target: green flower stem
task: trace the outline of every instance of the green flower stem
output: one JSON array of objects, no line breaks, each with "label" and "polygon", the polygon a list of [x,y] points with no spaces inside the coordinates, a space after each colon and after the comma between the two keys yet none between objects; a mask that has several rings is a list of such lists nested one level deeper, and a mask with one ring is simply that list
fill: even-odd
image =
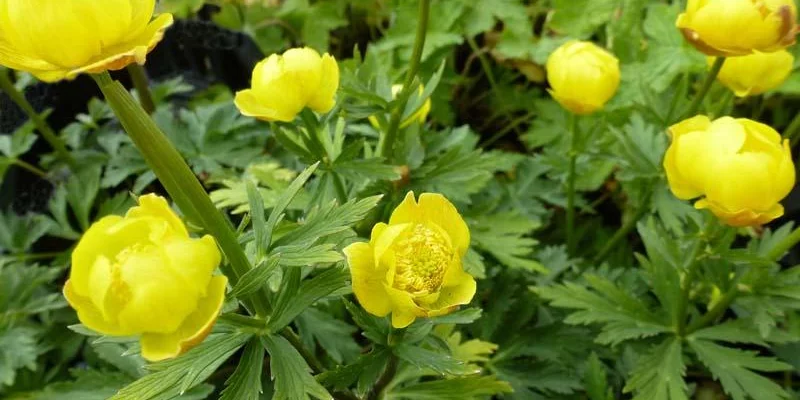
[{"label": "green flower stem", "polygon": [[420,0],[419,4],[416,36],[413,51],[403,87],[397,98],[397,103],[391,113],[390,123],[382,144],[380,155],[386,158],[387,161],[391,161],[396,140],[402,116],[409,98],[412,92],[412,86],[420,66],[426,37],[430,11],[430,0]]},{"label": "green flower stem", "polygon": [[577,146],[578,138],[578,119],[576,115],[571,115],[569,125],[570,144],[569,153],[569,168],[567,178],[567,197],[566,220],[566,233],[568,254],[574,257],[575,241],[575,194],[576,172],[576,166],[578,154]]},{"label": "green flower stem", "polygon": [[[608,242],[604,246],[593,260],[592,264],[596,266],[600,265],[622,240],[626,238],[629,233],[635,229],[638,223],[649,211],[649,207],[642,205],[634,216],[624,223],[622,227],[619,228]],[[643,203],[646,204],[649,202],[649,195]]]},{"label": "green flower stem", "polygon": [[696,320],[685,329],[685,334],[688,335],[711,324],[719,318],[729,307],[738,295],[740,293],[736,282],[734,282],[732,288],[727,291],[719,301],[705,314],[700,318]]},{"label": "green flower stem", "polygon": [[693,117],[698,111],[705,97],[712,86],[724,64],[726,57],[717,57],[714,62],[699,91],[692,102],[685,116],[687,118]]},{"label": "green flower stem", "polygon": [[797,134],[800,133],[800,113],[797,113],[794,118],[786,129],[783,134],[783,138],[789,140],[793,147],[796,143],[797,139],[800,139],[800,135]]},{"label": "green flower stem", "polygon": [[12,100],[16,104],[24,111],[35,125],[42,136],[50,145],[61,159],[74,171],[77,167],[75,160],[68,150],[63,140],[59,138],[43,117],[38,113],[11,81],[8,75],[8,70],[0,66],[0,87]]},{"label": "green flower stem", "polygon": [[799,243],[800,243],[800,228],[797,228],[787,237],[779,243],[768,252],[766,256],[768,259],[777,261],[781,259],[785,254],[785,253],[791,249]]},{"label": "green flower stem", "polygon": [[132,63],[126,68],[131,78],[138,95],[140,104],[147,114],[152,114],[155,110],[155,105],[151,91],[149,87],[149,81],[145,69],[140,64]]},{"label": "green flower stem", "polygon": [[13,164],[18,166],[44,179],[48,179],[46,172],[39,168],[31,164],[19,159],[13,160]]},{"label": "green flower stem", "polygon": [[[230,280],[232,285],[236,285],[240,278],[252,268],[238,240],[231,224],[216,208],[195,175],[166,136],[120,83],[113,80],[108,73],[104,73],[93,76],[108,102],[132,140],[167,191],[183,212],[191,219],[198,222],[215,238],[230,262],[230,269],[224,266],[223,270]],[[250,297],[250,310],[260,317],[266,316],[269,309],[267,298],[258,294]]]}]

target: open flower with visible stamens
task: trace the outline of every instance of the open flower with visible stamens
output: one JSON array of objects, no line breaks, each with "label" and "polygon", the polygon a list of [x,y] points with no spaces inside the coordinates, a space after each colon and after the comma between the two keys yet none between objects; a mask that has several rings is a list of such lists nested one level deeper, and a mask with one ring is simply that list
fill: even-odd
[{"label": "open flower with visible stamens", "polygon": [[393,213],[388,224],[380,223],[373,228],[370,243],[358,242],[344,249],[350,267],[354,292],[359,302],[365,310],[374,315],[381,316],[392,314],[392,325],[396,328],[402,328],[411,324],[416,318],[444,315],[471,301],[476,291],[476,283],[473,277],[463,270],[462,261],[470,242],[470,234],[467,226],[455,207],[441,194],[423,193],[417,202],[411,191]]}]

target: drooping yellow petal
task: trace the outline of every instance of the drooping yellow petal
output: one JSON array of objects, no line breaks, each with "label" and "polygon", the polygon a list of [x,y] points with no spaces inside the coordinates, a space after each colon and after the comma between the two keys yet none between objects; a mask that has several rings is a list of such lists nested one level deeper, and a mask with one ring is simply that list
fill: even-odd
[{"label": "drooping yellow petal", "polygon": [[124,329],[117,324],[106,321],[103,316],[100,310],[95,306],[91,300],[76,293],[70,279],[64,285],[63,293],[70,306],[77,311],[79,321],[88,328],[101,334],[115,336],[128,336],[136,334],[137,332]]},{"label": "drooping yellow petal", "polygon": [[[793,55],[784,49],[776,52],[767,53],[757,52],[744,56],[727,58],[717,78],[721,83],[733,91],[738,97],[755,96],[779,87],[789,76],[793,69],[794,61]],[[709,57],[709,63],[713,63],[713,58]]]},{"label": "drooping yellow petal", "polygon": [[391,303],[384,288],[385,274],[380,273],[374,261],[373,248],[367,243],[359,242],[350,245],[343,250],[349,264],[352,281],[353,291],[362,307],[368,312],[374,315],[382,317],[391,312]]},{"label": "drooping yellow petal", "polygon": [[147,360],[153,362],[175,357],[187,351],[203,341],[209,334],[222,308],[227,282],[227,278],[223,276],[215,276],[210,281],[205,296],[200,299],[194,312],[186,317],[178,328],[174,331],[166,334],[152,333],[144,333],[140,340],[143,357]]},{"label": "drooping yellow petal", "polygon": [[392,305],[392,326],[397,329],[404,328],[411,324],[418,317],[424,317],[428,314],[414,302],[412,295],[407,292],[393,288],[387,286],[386,290]]}]

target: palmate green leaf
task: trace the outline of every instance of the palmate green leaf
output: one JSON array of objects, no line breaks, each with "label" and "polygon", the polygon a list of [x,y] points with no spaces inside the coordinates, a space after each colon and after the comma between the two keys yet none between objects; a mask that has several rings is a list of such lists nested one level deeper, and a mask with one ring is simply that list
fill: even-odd
[{"label": "palmate green leaf", "polygon": [[35,371],[37,367],[36,360],[39,354],[44,350],[37,344],[37,338],[40,333],[37,329],[20,326],[8,329],[0,329],[0,387],[13,384],[15,380],[17,370],[24,368]]},{"label": "palmate green leaf", "polygon": [[32,213],[23,215],[19,215],[10,210],[5,212],[0,209],[0,251],[3,251],[15,254],[22,254],[31,248],[36,241],[37,241],[51,229],[51,224],[45,219],[38,215]]},{"label": "palmate green leaf", "polygon": [[358,305],[351,302],[347,298],[342,298],[343,303],[352,317],[354,322],[363,330],[363,335],[374,343],[386,345],[386,339],[391,329],[387,318],[379,318],[367,313],[365,310]]},{"label": "palmate green leaf", "polygon": [[29,393],[21,394],[17,396],[12,395],[8,400],[105,400],[112,396],[123,386],[130,383],[131,379],[128,375],[118,372],[102,371],[91,369],[86,370],[76,369],[71,371],[76,380],[59,382],[51,384],[39,391]]},{"label": "palmate green leaf", "polygon": [[356,359],[361,352],[361,348],[352,336],[358,330],[355,327],[327,313],[314,308],[308,308],[296,318],[295,322],[301,335],[304,339],[308,338],[311,340],[304,340],[305,344],[312,349],[315,340],[320,346],[332,359],[338,363],[348,363]]},{"label": "palmate green leaf", "polygon": [[480,369],[476,370],[465,362],[457,360],[448,354],[416,346],[407,343],[403,343],[393,348],[394,353],[401,359],[419,368],[427,368],[441,374],[452,375],[466,375],[480,372]]},{"label": "palmate green leaf", "polygon": [[47,287],[63,273],[58,269],[18,263],[6,263],[0,262],[0,326],[5,322],[13,322],[33,314],[65,307],[66,303],[62,295]]},{"label": "palmate green leaf", "polygon": [[775,329],[771,330],[766,337],[762,335],[757,323],[747,319],[736,319],[701,329],[694,332],[688,337],[691,339],[698,339],[720,341],[730,343],[753,344],[765,347],[768,347],[769,343],[778,344],[784,344],[798,341],[798,336]]},{"label": "palmate green leaf", "polygon": [[306,362],[298,352],[287,340],[280,336],[261,336],[261,342],[270,354],[270,369],[275,388],[273,400],[299,400],[308,399],[309,395],[320,400],[327,400],[332,398],[326,389],[315,380]]},{"label": "palmate green leaf", "polygon": [[649,310],[647,306],[625,292],[606,279],[592,275],[584,275],[592,290],[572,282],[548,287],[533,287],[533,291],[542,297],[550,301],[553,306],[580,310],[569,315],[564,322],[571,324],[582,324],[603,323],[602,332],[597,339],[599,343],[615,345],[627,340],[654,336],[671,331],[672,327]]},{"label": "palmate green leaf", "polygon": [[613,14],[619,6],[619,0],[554,0],[554,12],[550,27],[557,32],[565,36],[571,36],[579,38],[586,38],[592,35],[596,29],[610,21]]},{"label": "palmate green leaf", "polygon": [[391,352],[388,348],[381,346],[375,346],[370,353],[360,356],[356,361],[351,364],[343,366],[339,366],[324,372],[317,376],[318,381],[323,385],[327,387],[332,387],[342,390],[347,389],[357,382],[357,392],[360,394],[365,394],[372,388],[385,368],[391,356]]},{"label": "palmate green leaf", "polygon": [[236,368],[226,382],[226,386],[221,393],[219,400],[258,400],[262,389],[262,384],[261,379],[265,348],[255,339],[251,339],[247,344]]},{"label": "palmate green leaf", "polygon": [[568,395],[574,393],[582,388],[582,383],[573,365],[566,367],[551,362],[545,363],[522,360],[509,362],[505,361],[497,365],[493,365],[492,370],[496,373],[498,378],[511,384],[514,390],[512,398],[522,400],[538,398],[534,391],[538,393]]},{"label": "palmate green leaf", "polygon": [[494,377],[488,376],[475,376],[471,377],[459,377],[451,379],[426,382],[414,384],[400,388],[391,390],[386,396],[387,399],[454,400],[467,400],[508,393],[512,391],[511,386],[506,382],[501,381]]},{"label": "palmate green leaf", "polygon": [[726,393],[736,400],[756,399],[761,400],[781,400],[790,398],[789,394],[785,392],[781,386],[768,378],[758,374],[757,372],[769,372],[790,371],[792,367],[773,358],[758,356],[757,352],[741,350],[722,346],[710,341],[697,339],[688,342],[700,361],[709,368],[715,378],[721,382]]},{"label": "palmate green leaf", "polygon": [[584,378],[587,394],[590,400],[614,400],[613,394],[610,387],[609,389],[605,368],[596,353],[592,353],[588,360]]},{"label": "palmate green leaf", "polygon": [[505,212],[491,215],[483,215],[470,219],[471,235],[472,241],[475,246],[490,254],[500,262],[508,267],[546,274],[550,271],[545,267],[530,258],[537,241],[528,236],[539,227],[538,223],[530,220],[516,212]]},{"label": "palmate green leaf", "polygon": [[296,287],[300,272],[299,269],[290,269],[287,274],[287,281],[279,295],[267,325],[271,331],[276,332],[289,324],[292,320],[318,300],[327,296],[332,293],[347,287],[349,273],[340,267],[331,267]]},{"label": "palmate green leaf", "polygon": [[352,200],[342,205],[337,205],[333,202],[323,207],[311,211],[304,222],[294,229],[274,242],[274,251],[278,251],[280,246],[290,245],[311,247],[320,238],[349,230],[350,226],[362,220],[376,205],[382,196],[373,196],[358,200]]},{"label": "palmate green leaf", "polygon": [[679,31],[675,26],[675,22],[680,11],[678,3],[670,5],[659,3],[653,3],[648,8],[647,16],[644,22],[644,30],[648,40],[648,55],[643,67],[645,81],[659,94],[668,88],[679,74],[690,72],[700,72],[706,69],[706,63],[705,56],[686,43]]},{"label": "palmate green leaf", "polygon": [[679,315],[679,305],[683,296],[679,272],[681,256],[679,247],[661,227],[656,224],[655,220],[651,218],[646,223],[641,221],[638,225],[638,232],[644,243],[649,258],[637,256],[638,261],[646,273],[650,284],[662,307],[666,312],[670,320],[677,323],[680,318],[685,318],[685,315]]},{"label": "palmate green leaf", "polygon": [[139,379],[121,390],[109,400],[148,400],[152,399],[165,400],[179,395],[200,384],[211,375],[214,371],[251,338],[250,334],[236,332],[231,334],[219,334],[211,336],[202,343],[183,355],[177,358],[153,364],[149,367],[153,372]]},{"label": "palmate green leaf", "polygon": [[650,354],[640,357],[636,367],[628,380],[624,389],[626,393],[634,393],[634,400],[688,400],[687,393],[687,386],[683,378],[686,368],[683,358],[680,338],[671,337],[653,348]]},{"label": "palmate green leaf", "polygon": [[261,261],[257,266],[249,270],[242,276],[227,297],[239,297],[248,295],[260,289],[267,283],[269,279],[278,269],[281,260],[280,253]]}]

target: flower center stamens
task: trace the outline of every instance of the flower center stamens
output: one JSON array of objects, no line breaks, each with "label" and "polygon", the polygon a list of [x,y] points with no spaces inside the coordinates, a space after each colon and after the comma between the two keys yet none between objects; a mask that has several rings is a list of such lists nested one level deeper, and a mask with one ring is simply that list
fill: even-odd
[{"label": "flower center stamens", "polygon": [[444,236],[440,233],[422,224],[417,224],[401,236],[394,245],[395,255],[395,275],[393,287],[411,293],[419,294],[435,292],[441,287],[447,267],[453,258],[453,250]]}]

